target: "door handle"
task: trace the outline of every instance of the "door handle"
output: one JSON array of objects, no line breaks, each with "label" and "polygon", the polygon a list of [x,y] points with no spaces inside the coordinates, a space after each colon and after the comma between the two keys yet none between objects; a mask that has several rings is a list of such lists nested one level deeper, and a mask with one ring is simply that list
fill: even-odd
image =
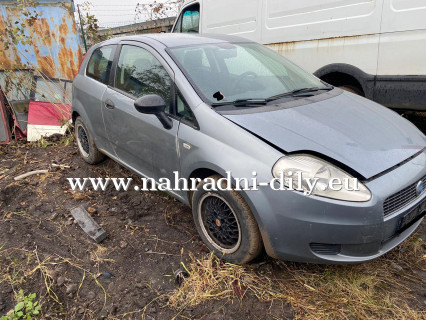
[{"label": "door handle", "polygon": [[111,100],[107,99],[105,102],[105,107],[109,109],[114,109],[115,107],[114,101],[113,103]]}]

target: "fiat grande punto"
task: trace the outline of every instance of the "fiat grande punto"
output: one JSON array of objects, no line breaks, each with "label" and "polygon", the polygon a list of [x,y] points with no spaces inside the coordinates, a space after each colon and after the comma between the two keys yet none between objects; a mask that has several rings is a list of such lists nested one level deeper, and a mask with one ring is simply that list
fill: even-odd
[{"label": "fiat grande punto", "polygon": [[[191,207],[195,224],[202,240],[216,255],[234,263],[248,263],[264,250],[271,256],[286,260],[320,263],[358,263],[376,258],[395,247],[416,230],[425,214],[426,152],[426,137],[415,126],[395,112],[362,97],[328,85],[265,46],[238,37],[213,35],[157,34],[116,38],[97,44],[89,50],[73,83],[72,116],[78,148],[83,159],[90,164],[96,164],[107,156],[141,176],[155,179],[168,178],[173,184],[176,171],[180,177],[201,179],[195,190],[168,190],[172,196]],[[208,177],[215,181],[226,175],[231,174],[232,186],[231,190],[206,190],[203,185]],[[358,188],[337,190],[326,186],[337,179],[356,179]],[[287,175],[285,186],[298,185],[296,189],[288,190],[277,188],[277,178]],[[317,179],[319,185],[308,193],[305,179]],[[248,179],[248,188],[237,190],[240,179]]]}]

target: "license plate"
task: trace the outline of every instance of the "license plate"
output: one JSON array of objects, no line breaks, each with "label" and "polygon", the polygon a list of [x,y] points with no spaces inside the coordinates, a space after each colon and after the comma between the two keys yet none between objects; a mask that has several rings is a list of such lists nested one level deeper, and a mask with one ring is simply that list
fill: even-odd
[{"label": "license plate", "polygon": [[402,232],[408,228],[424,216],[426,212],[426,201],[423,201],[422,203],[412,210],[403,216],[399,222],[398,233]]}]

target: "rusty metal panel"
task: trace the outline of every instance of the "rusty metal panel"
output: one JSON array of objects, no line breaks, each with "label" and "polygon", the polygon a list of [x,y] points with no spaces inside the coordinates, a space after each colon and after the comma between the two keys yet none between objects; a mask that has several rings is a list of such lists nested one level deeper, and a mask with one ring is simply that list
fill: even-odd
[{"label": "rusty metal panel", "polygon": [[[15,46],[11,46],[8,50],[4,50],[3,45],[0,40],[0,51],[5,51],[0,56],[0,70],[5,70],[27,68],[34,69],[47,78],[54,79],[73,80],[78,71],[82,58],[82,54],[79,35],[74,18],[74,7],[71,0],[36,0],[34,9],[32,6],[29,10],[37,12],[39,16],[33,26],[26,26],[26,31],[25,35],[31,39],[31,43],[27,44],[18,44]],[[15,1],[5,0],[0,0],[0,30],[5,30],[6,26],[12,26],[18,21],[23,22],[26,18],[21,10]]]}]

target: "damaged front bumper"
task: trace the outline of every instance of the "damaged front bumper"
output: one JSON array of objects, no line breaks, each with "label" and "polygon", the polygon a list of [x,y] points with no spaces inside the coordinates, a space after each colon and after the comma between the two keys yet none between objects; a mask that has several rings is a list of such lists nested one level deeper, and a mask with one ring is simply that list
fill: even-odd
[{"label": "damaged front bumper", "polygon": [[426,191],[422,192],[404,206],[386,215],[384,213],[384,202],[390,196],[396,194],[405,188],[416,184],[426,177],[426,151],[424,151],[412,160],[373,180],[365,183],[372,193],[372,199],[367,202],[346,202],[314,196],[306,196],[301,193],[292,191],[275,191],[268,187],[260,187],[258,191],[247,191],[245,197],[258,221],[266,249],[269,255],[283,260],[318,263],[356,263],[372,260],[387,252],[399,244],[415,231],[421,222],[426,209]]}]

